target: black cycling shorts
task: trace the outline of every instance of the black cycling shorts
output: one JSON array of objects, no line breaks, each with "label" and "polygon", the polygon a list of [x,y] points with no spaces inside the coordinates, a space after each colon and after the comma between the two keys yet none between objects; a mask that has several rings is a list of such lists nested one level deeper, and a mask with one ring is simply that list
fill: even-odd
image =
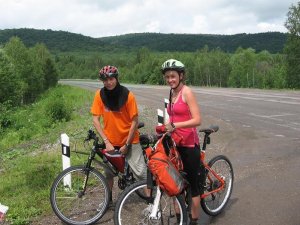
[{"label": "black cycling shorts", "polygon": [[178,146],[177,148],[182,160],[184,168],[184,171],[187,175],[187,179],[190,184],[192,197],[199,196],[202,192],[200,184],[200,179],[199,175],[202,167],[202,163],[200,159],[200,149],[198,145],[195,145],[195,147],[180,147]]}]

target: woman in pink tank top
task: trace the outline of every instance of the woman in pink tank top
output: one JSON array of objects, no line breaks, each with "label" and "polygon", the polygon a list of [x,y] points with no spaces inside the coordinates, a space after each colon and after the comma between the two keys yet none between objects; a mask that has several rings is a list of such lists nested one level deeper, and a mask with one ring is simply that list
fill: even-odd
[{"label": "woman in pink tank top", "polygon": [[203,166],[200,157],[199,136],[198,138],[196,127],[201,125],[201,116],[199,107],[193,91],[189,87],[184,84],[185,74],[185,67],[183,63],[174,59],[169,59],[162,64],[161,70],[167,83],[170,87],[169,106],[168,104],[167,110],[169,117],[169,121],[165,125],[168,132],[172,132],[175,130],[184,138],[178,147],[184,166],[184,170],[187,174],[187,179],[191,186],[192,197],[191,218],[191,225],[197,224],[197,221],[199,217],[200,207],[200,195],[202,192],[201,186],[200,173],[203,174]]}]

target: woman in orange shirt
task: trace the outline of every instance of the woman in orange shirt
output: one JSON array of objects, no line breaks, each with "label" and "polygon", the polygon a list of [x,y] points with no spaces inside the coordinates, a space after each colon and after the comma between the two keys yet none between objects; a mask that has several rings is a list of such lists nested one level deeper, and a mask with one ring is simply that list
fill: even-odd
[{"label": "woman in orange shirt", "polygon": [[[117,147],[121,153],[125,155],[128,162],[134,174],[137,179],[146,179],[147,169],[139,142],[139,133],[137,129],[138,123],[138,110],[136,101],[133,93],[119,83],[118,77],[119,73],[117,68],[113,66],[107,65],[102,68],[99,72],[99,79],[103,82],[104,87],[96,91],[93,103],[91,108],[91,112],[93,116],[93,123],[95,128],[103,140],[106,146],[106,150],[114,151]],[[111,173],[109,169],[105,169],[105,175],[108,181],[111,190],[113,186],[113,178],[115,175]],[[100,121],[102,118],[102,124]]]}]

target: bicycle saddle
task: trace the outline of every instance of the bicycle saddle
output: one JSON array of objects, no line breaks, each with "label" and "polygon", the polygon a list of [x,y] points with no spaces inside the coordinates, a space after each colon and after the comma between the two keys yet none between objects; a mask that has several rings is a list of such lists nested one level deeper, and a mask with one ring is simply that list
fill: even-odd
[{"label": "bicycle saddle", "polygon": [[208,127],[210,128],[203,128],[198,131],[201,132],[205,132],[206,134],[210,134],[218,131],[219,130],[219,126],[215,125],[211,125],[211,126]]}]

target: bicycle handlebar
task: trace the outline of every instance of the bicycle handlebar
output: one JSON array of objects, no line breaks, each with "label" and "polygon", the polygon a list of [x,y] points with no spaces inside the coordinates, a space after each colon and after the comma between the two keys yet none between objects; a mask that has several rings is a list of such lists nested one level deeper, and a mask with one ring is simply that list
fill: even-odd
[{"label": "bicycle handlebar", "polygon": [[85,141],[93,140],[97,142],[98,142],[98,138],[95,132],[91,129],[89,129],[88,132],[88,134],[86,138],[85,137]]},{"label": "bicycle handlebar", "polygon": [[[159,136],[166,132],[165,130],[165,126],[161,125],[163,126],[156,126],[156,130],[157,134],[141,134],[140,137],[140,143],[143,145],[148,145],[151,143],[156,143],[159,138]],[[203,128],[199,130],[199,132],[203,132],[208,136],[212,133],[216,132],[219,130],[219,126],[215,125],[212,125],[208,128]],[[88,130],[88,134],[85,140],[85,142],[87,141],[94,140],[97,145],[99,141],[99,139],[94,131],[91,128]],[[144,127],[144,123],[142,122],[141,121],[138,125],[138,129]],[[168,135],[171,135],[169,132]]]},{"label": "bicycle handlebar", "polygon": [[150,146],[148,145],[153,144],[157,142],[158,140],[158,136],[155,134],[141,134],[139,138],[140,142],[141,145],[145,145]]},{"label": "bicycle handlebar", "polygon": [[[98,136],[96,134],[91,127],[88,131],[88,134],[86,138],[85,137],[85,142],[92,140],[96,141],[95,142],[95,144],[98,144],[99,140]],[[146,125],[142,122],[139,123],[137,128],[139,129],[145,126]]]}]

